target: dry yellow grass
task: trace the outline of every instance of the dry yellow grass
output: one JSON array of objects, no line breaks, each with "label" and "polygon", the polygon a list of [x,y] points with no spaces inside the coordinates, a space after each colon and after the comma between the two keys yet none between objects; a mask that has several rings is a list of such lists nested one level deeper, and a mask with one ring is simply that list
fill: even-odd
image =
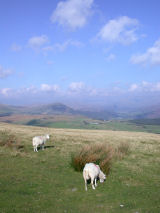
[{"label": "dry yellow grass", "polygon": [[127,142],[131,145],[133,150],[139,149],[157,151],[157,145],[159,148],[160,144],[160,135],[156,134],[140,132],[115,131],[107,130],[87,130],[67,129],[47,128],[43,127],[27,126],[11,124],[4,123],[0,123],[0,130],[7,130],[16,133],[25,138],[30,138],[36,135],[40,134],[44,134],[48,133],[52,135],[55,139],[66,140],[70,139],[69,143],[79,144],[90,143],[106,143],[111,144],[117,146],[123,142]]},{"label": "dry yellow grass", "polygon": [[76,152],[72,155],[71,162],[72,167],[77,171],[82,171],[86,163],[88,163],[92,162],[99,165],[103,172],[108,175],[111,168],[112,163],[112,159],[114,155],[114,151],[113,147],[106,144],[98,143],[94,143],[96,144],[91,144],[83,146],[81,150],[78,152]]},{"label": "dry yellow grass", "polygon": [[[14,134],[18,134],[21,139],[27,144],[31,144],[32,137],[38,135],[45,134],[47,133],[51,135],[51,142],[53,141],[56,145],[57,148],[60,148],[60,152],[64,154],[64,155],[69,153],[80,148],[85,144],[103,143],[108,145],[112,145],[116,148],[123,143],[128,143],[132,151],[131,155],[133,159],[138,149],[139,154],[148,153],[148,154],[155,153],[159,153],[160,147],[160,135],[148,133],[140,132],[115,131],[105,130],[88,130],[66,129],[62,129],[50,128],[30,126],[16,125],[12,124],[0,123],[0,130],[7,130],[14,133]],[[157,155],[157,160],[159,160],[158,157]],[[136,157],[137,159],[137,154]]]}]

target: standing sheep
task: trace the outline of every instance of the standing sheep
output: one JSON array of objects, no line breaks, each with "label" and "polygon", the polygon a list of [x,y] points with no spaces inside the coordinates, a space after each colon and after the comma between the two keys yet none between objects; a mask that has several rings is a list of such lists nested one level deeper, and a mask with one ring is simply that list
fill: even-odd
[{"label": "standing sheep", "polygon": [[[101,183],[104,182],[105,178],[106,180],[106,175],[101,171],[99,165],[97,165],[93,163],[87,163],[84,168],[83,171],[83,176],[85,183],[85,189],[87,192],[87,180],[91,179],[92,188],[95,189],[95,187],[96,185],[97,187],[97,178],[99,178]],[[95,186],[94,185],[94,180],[95,182]]]},{"label": "standing sheep", "polygon": [[33,146],[34,150],[34,152],[38,152],[38,149],[37,149],[39,145],[42,149],[43,151],[44,149],[45,142],[48,141],[46,140],[50,138],[51,137],[47,134],[48,135],[40,136],[35,136],[32,141]]}]

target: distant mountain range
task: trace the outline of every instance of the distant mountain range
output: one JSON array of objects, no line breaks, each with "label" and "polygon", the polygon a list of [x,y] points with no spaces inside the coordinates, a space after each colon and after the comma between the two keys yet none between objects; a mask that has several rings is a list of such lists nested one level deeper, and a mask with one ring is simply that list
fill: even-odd
[{"label": "distant mountain range", "polygon": [[160,106],[156,106],[145,109],[137,109],[133,111],[126,110],[116,111],[111,109],[100,109],[88,110],[90,109],[85,110],[85,108],[80,110],[76,110],[61,103],[56,103],[52,104],[43,105],[35,106],[12,106],[8,105],[0,104],[0,117],[7,116],[15,114],[19,114],[38,115],[66,115],[82,115],[90,118],[103,120],[120,119],[151,119],[160,118]]}]

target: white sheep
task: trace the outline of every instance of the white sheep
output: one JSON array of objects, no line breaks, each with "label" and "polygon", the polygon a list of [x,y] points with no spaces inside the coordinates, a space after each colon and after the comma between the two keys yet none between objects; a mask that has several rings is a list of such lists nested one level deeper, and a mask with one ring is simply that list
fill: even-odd
[{"label": "white sheep", "polygon": [[[87,192],[87,180],[91,179],[91,184],[93,189],[95,189],[95,187],[96,185],[97,187],[97,179],[98,177],[101,183],[104,182],[105,178],[106,180],[106,175],[101,171],[99,165],[97,165],[93,163],[87,163],[84,168],[83,171],[83,176],[85,183],[85,189]],[[95,182],[95,186],[94,185],[94,180]]]},{"label": "white sheep", "polygon": [[38,149],[37,149],[39,145],[42,149],[43,151],[44,149],[45,142],[48,141],[46,140],[50,138],[51,137],[47,134],[48,135],[41,136],[37,136],[33,137],[32,144],[33,144],[34,152],[38,152]]}]

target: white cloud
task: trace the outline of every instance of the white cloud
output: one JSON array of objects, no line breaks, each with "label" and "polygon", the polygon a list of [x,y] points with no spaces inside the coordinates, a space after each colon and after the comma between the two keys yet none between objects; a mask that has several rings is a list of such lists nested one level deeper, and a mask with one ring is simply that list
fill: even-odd
[{"label": "white cloud", "polygon": [[78,92],[82,91],[85,87],[85,84],[82,82],[72,82],[69,86],[69,90],[71,90],[73,92]]},{"label": "white cloud", "polygon": [[68,93],[69,91],[68,95],[78,95],[86,97],[88,96],[89,97],[95,97],[106,96],[108,95],[108,91],[107,93],[106,89],[100,89],[91,87],[88,85],[87,85],[83,82],[73,82],[69,85],[68,90],[69,88]]},{"label": "white cloud", "polygon": [[160,65],[160,39],[158,39],[154,44],[153,46],[147,49],[145,53],[141,54],[134,55],[131,57],[131,61],[133,64],[137,64],[148,65],[146,64],[153,65]]},{"label": "white cloud", "polygon": [[72,46],[74,47],[78,47],[78,48],[83,46],[83,43],[76,40],[70,40],[72,39],[68,40],[67,40],[62,43],[56,43],[52,45],[43,47],[42,50],[44,53],[51,51],[58,51],[62,52],[66,50],[67,48]]},{"label": "white cloud", "polygon": [[7,95],[8,97],[11,91],[11,89],[9,88],[4,88],[0,90],[0,92],[2,95],[7,97]]},{"label": "white cloud", "polygon": [[37,94],[38,90],[38,88],[37,88],[33,85],[32,85],[28,87],[24,87],[19,89],[14,90],[14,95],[22,95],[31,94],[29,95],[33,94]]},{"label": "white cloud", "polygon": [[13,73],[11,69],[4,69],[1,65],[0,68],[0,79],[2,79],[6,78],[12,74]]},{"label": "white cloud", "polygon": [[83,27],[86,23],[87,22],[87,18],[92,14],[91,7],[92,9],[93,1],[95,0],[65,0],[67,1],[62,1],[58,3],[57,7],[53,12],[51,17],[51,21],[53,22],[57,22],[61,25],[66,26],[74,30],[74,29]]},{"label": "white cloud", "polygon": [[65,41],[65,42],[60,44],[60,43],[55,44],[55,49],[60,50],[58,51],[63,51],[70,46],[80,47],[84,45],[81,43],[81,42],[73,40],[69,40]]},{"label": "white cloud", "polygon": [[49,42],[49,40],[47,36],[46,35],[42,35],[40,36],[36,36],[29,39],[28,42],[29,46],[33,48],[37,48],[41,47],[45,44]]},{"label": "white cloud", "polygon": [[[126,88],[126,86],[122,85],[119,87],[115,87],[101,88],[91,87],[83,82],[73,82],[69,85],[67,89],[60,90],[58,85],[54,84],[53,85],[45,84],[41,84],[40,87],[33,86],[15,89],[7,88],[0,88],[0,96],[1,100],[7,101],[19,104],[21,102],[26,104],[33,103],[42,103],[71,100],[76,102],[82,100],[86,101],[89,100],[101,100],[105,101],[114,98],[118,100],[118,98],[123,96],[126,97],[136,97],[138,94],[141,99],[138,100],[143,101],[143,96],[150,97],[157,97],[157,101],[160,93],[160,82],[148,82],[144,81],[140,83],[134,83],[130,85]],[[151,99],[148,99],[148,103],[149,101]]]},{"label": "white cloud", "polygon": [[44,91],[48,92],[52,91],[56,92],[59,91],[59,86],[55,84],[55,85],[41,84],[41,90]]},{"label": "white cloud", "polygon": [[136,84],[132,84],[129,88],[130,93],[131,92],[135,91],[139,89],[139,86]]},{"label": "white cloud", "polygon": [[55,84],[53,85],[45,84],[41,84],[41,86],[39,87],[35,87],[37,86],[32,85],[28,87],[25,87],[16,89],[8,88],[4,88],[0,89],[0,94],[4,97],[14,98],[17,97],[15,98],[22,97],[20,98],[25,99],[25,97],[37,97],[41,98],[39,97],[44,97],[45,94],[46,96],[46,91],[48,94],[52,94],[48,92],[54,92],[54,94],[61,94],[59,93],[60,91],[59,86]]},{"label": "white cloud", "polygon": [[108,61],[111,61],[115,59],[116,56],[115,55],[111,53],[111,54],[106,57],[107,62]]},{"label": "white cloud", "polygon": [[141,92],[160,92],[160,82],[150,83],[151,82],[142,81],[141,83],[137,84],[135,83],[130,85],[129,89],[127,90],[130,92],[138,92],[136,91]]},{"label": "white cloud", "polygon": [[137,19],[132,19],[126,16],[125,16],[118,17],[120,18],[110,20],[106,25],[104,25],[100,31],[97,36],[98,38],[104,41],[111,42],[117,42],[122,44],[127,45],[134,42],[138,39],[136,32],[138,25],[139,24]]}]

